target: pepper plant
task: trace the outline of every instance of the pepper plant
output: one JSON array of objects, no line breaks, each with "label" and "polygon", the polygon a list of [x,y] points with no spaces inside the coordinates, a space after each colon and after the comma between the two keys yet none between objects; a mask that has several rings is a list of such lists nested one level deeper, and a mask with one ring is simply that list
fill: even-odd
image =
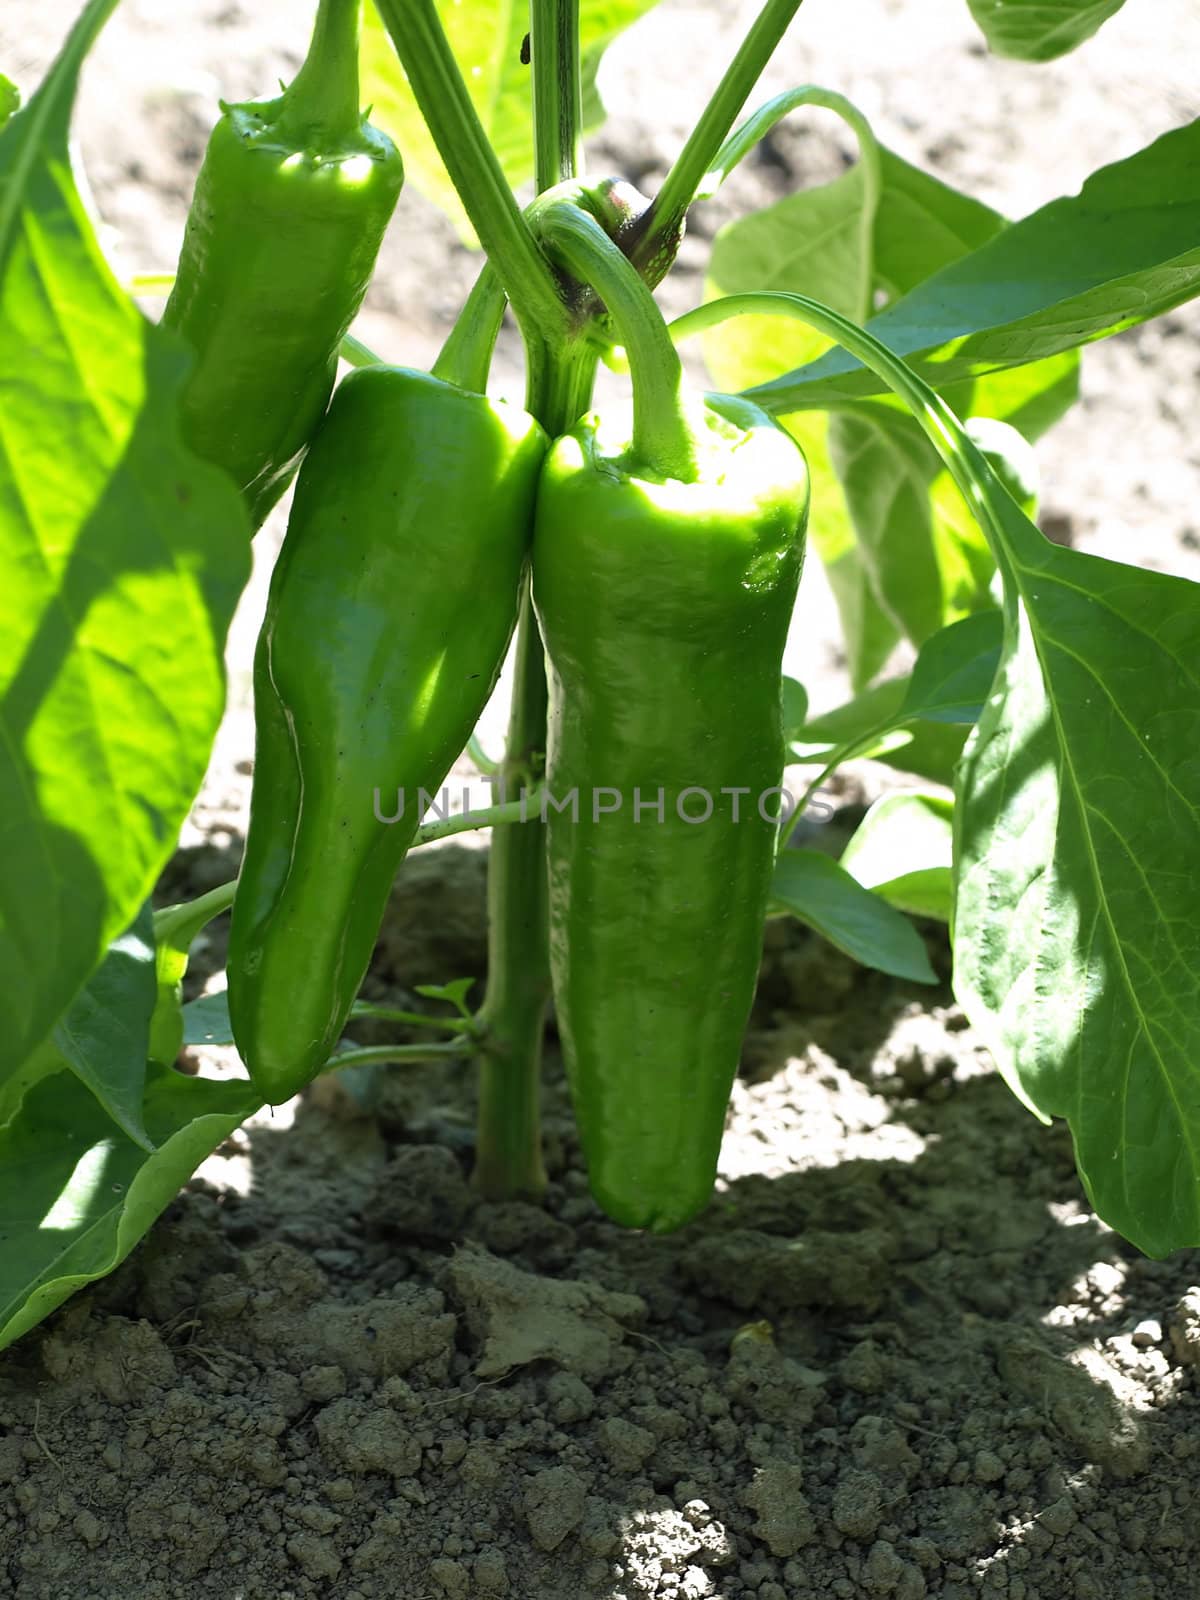
[{"label": "pepper plant", "polygon": [[[0,753],[0,1346],[121,1260],[200,1161],[244,1119],[326,1072],[453,1058],[475,1062],[480,1090],[474,1180],[494,1198],[542,1190],[537,1086],[551,996],[594,1194],[618,1222],[665,1231],[707,1203],[767,915],[796,916],[861,960],[918,983],[934,977],[909,913],[949,924],[956,995],[1031,1112],[1069,1121],[1083,1185],[1099,1214],[1150,1255],[1200,1243],[1200,673],[1200,587],[1054,546],[1035,526],[1031,445],[1075,399],[1080,346],[1160,314],[1200,292],[1200,122],[1179,127],[1016,224],[899,159],[836,88],[807,85],[745,111],[801,0],[766,0],[656,194],[584,174],[581,137],[599,115],[594,78],[603,47],[653,0],[532,0],[527,13],[467,0],[375,0],[360,23],[357,0],[322,0],[304,67],[274,100],[224,107],[199,177],[177,273],[118,283],[72,177],[68,143],[78,71],[117,0],[91,0],[28,104],[0,77],[0,670],[4,738]],[[152,893],[202,778],[224,702],[223,647],[256,527],[299,472],[255,663],[255,783],[242,877],[193,902],[152,910]],[[356,999],[395,873],[410,848],[455,830],[491,826],[488,984],[477,1011],[456,981],[430,993],[448,1015],[372,1007]],[[389,367],[350,334],[405,168],[480,244],[480,276],[431,375]],[[671,269],[689,216],[779,119],[813,105],[842,116],[859,144],[854,170],[730,224],[714,240],[704,302],[668,327],[652,294]],[[814,793],[830,770],[862,754],[922,776],[929,790],[885,795],[838,860],[798,845],[780,805],[785,761]],[[819,717],[780,671],[807,534],[839,601],[854,697]],[[413,807],[467,746],[512,639],[513,699],[495,806],[424,826]],[[1077,46],[1119,9],[1122,0],[968,0],[993,51],[1043,61]],[[196,933],[232,909],[228,990],[181,1007],[180,984]],[[525,345],[525,408],[487,398],[493,347],[508,306]],[[181,1046],[235,1041],[249,1076],[213,1081],[174,1070]],[[354,1044],[363,1016],[446,1034],[441,1043]],[[590,410],[599,361],[630,374],[631,406]],[[674,346],[697,334],[717,394],[691,392]],[[130,295],[171,286],[159,326]],[[792,248],[820,233],[854,241],[832,254]],[[380,813],[391,791],[407,795],[406,816]],[[912,671],[888,672],[901,641]]]}]

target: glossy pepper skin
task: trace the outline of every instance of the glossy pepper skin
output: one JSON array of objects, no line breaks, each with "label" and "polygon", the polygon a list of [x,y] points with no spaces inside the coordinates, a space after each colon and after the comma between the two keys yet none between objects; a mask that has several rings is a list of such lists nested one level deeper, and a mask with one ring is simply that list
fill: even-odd
[{"label": "glossy pepper skin", "polygon": [[393,878],[420,821],[419,789],[435,794],[470,735],[495,683],[514,624],[519,586],[529,551],[536,482],[548,441],[533,418],[421,372],[378,366],[356,370],[341,383],[300,473],[286,537],[274,572],[255,662],[256,756],[249,827],[231,924],[228,998],[235,1039],[252,1079],[269,1103],[281,1103],[310,1081],[332,1054],[368,965]]},{"label": "glossy pepper skin", "polygon": [[243,491],[256,529],[288,484],[328,402],[336,374],[338,348],[361,304],[404,179],[401,158],[390,138],[369,124],[358,110],[357,0],[323,0],[307,61],[282,96],[267,102],[223,105],[198,176],[176,278],[161,321],[184,337],[197,358],[183,393],[183,437],[197,454],[229,471]]},{"label": "glossy pepper skin", "polygon": [[[755,988],[775,843],[773,818],[783,763],[781,661],[801,567],[808,501],[808,475],[799,449],[768,416],[744,401],[711,396],[695,422],[699,475],[694,483],[653,477],[633,461],[626,421],[588,418],[554,445],[543,470],[536,519],[532,586],[550,669],[548,838],[551,963],[558,1026],[593,1193],[610,1216],[624,1224],[668,1232],[699,1212],[711,1196],[727,1104]],[[561,808],[573,789],[579,790],[579,820]]]}]

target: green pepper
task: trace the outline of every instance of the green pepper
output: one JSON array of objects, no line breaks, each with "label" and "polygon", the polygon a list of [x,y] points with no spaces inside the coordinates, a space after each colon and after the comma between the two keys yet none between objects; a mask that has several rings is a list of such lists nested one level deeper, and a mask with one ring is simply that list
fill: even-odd
[{"label": "green pepper", "polygon": [[270,1103],[280,1103],[313,1078],[333,1052],[368,964],[395,873],[420,823],[422,789],[433,796],[470,736],[494,685],[512,631],[530,542],[536,482],[548,441],[532,417],[425,373],[374,365],[353,372],[341,384],[301,469],[287,532],[272,580],[254,668],[257,743],[249,826],[232,918],[229,963],[229,1007],[236,1043],[256,1085]]},{"label": "green pepper", "polygon": [[535,527],[532,590],[548,658],[550,690],[547,798],[551,968],[558,1027],[592,1190],[607,1213],[622,1223],[666,1232],[701,1210],[711,1194],[728,1100],[755,988],[776,842],[783,759],[781,661],[800,572],[809,495],[806,465],[796,445],[764,412],[740,398],[683,399],[678,361],[648,293],[582,214],[558,209],[540,224],[545,246],[602,294],[629,349],[634,412],[589,416],[552,447],[541,476]]},{"label": "green pepper", "polygon": [[274,101],[223,105],[197,180],[174,287],[161,320],[184,337],[197,357],[183,393],[182,424],[185,440],[196,453],[230,472],[244,493],[256,528],[288,484],[329,400],[336,374],[338,347],[360,307],[404,179],[401,159],[393,143],[360,115],[358,95],[358,0],[321,0],[308,55],[292,84]]}]

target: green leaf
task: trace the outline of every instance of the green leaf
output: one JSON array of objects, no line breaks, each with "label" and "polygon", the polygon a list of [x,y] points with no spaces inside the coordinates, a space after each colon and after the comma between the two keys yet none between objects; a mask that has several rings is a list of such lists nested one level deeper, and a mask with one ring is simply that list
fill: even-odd
[{"label": "green leaf", "polygon": [[151,1019],[156,1000],[155,957],[151,911],[146,905],[131,927],[111,944],[103,960],[52,1032],[51,1042],[58,1056],[88,1087],[114,1122],[138,1145],[150,1149],[141,1116]]},{"label": "green leaf", "polygon": [[990,692],[1000,659],[1003,626],[998,610],[968,617],[934,634],[921,650],[911,674],[876,684],[847,704],[809,720],[799,732],[790,736],[790,759],[833,767],[855,756],[872,758],[949,786],[965,740],[963,725],[975,723]]},{"label": "green leaf", "polygon": [[[1148,147],[1091,175],[1078,195],[1054,201],[929,278],[869,322],[869,330],[938,390],[965,378],[1035,362],[1161,315],[1200,291],[1200,120],[1165,134]],[[838,349],[810,365],[751,390],[751,397],[777,415],[839,406],[851,398],[883,393],[885,384]]]},{"label": "green leaf", "polygon": [[415,993],[423,997],[448,1002],[464,1017],[471,1015],[465,999],[476,981],[470,976],[435,985],[415,985]]},{"label": "green leaf", "polygon": [[783,724],[785,738],[789,738],[803,728],[808,712],[808,696],[804,685],[792,678],[784,676],[782,682]]},{"label": "green leaf", "polygon": [[795,916],[860,964],[919,984],[937,983],[923,941],[906,918],[880,898],[864,888],[837,863],[814,850],[784,849],[777,862],[771,888],[771,903]]},{"label": "green leaf", "polygon": [[122,292],[106,266],[70,173],[67,129],[79,64],[113,1],[90,5],[40,89],[0,132],[0,561],[7,578],[0,596],[0,979],[7,1007],[0,1043],[0,1078],[21,1064],[43,1038],[148,896],[201,780],[224,699],[223,644],[230,617],[249,568],[249,529],[240,498],[226,476],[186,455],[178,436],[175,398],[187,364],[181,346],[149,325]]},{"label": "green leaf", "polygon": [[[721,229],[714,244],[705,291],[706,300],[750,287],[801,287],[854,315],[861,273],[863,182],[858,167],[833,183],[803,192]],[[809,540],[824,567],[839,611],[851,682],[857,689],[870,681],[884,665],[898,638],[897,629],[876,598],[829,454],[825,419],[806,415],[788,419],[787,427],[805,453],[812,485]],[[755,318],[752,323],[722,326],[704,335],[704,354],[718,390],[736,393],[777,373],[781,367],[814,359],[828,343],[791,319]]]},{"label": "green leaf", "polygon": [[935,516],[931,490],[942,466],[919,424],[909,415],[886,405],[867,406],[829,419],[830,453],[854,522],[862,557],[879,601],[894,627],[918,646],[947,623],[993,602],[988,591],[995,566],[987,542],[974,520],[968,517],[948,526]]},{"label": "green leaf", "polygon": [[234,1043],[228,1008],[228,995],[226,989],[197,998],[181,1007],[184,1046],[228,1046]]},{"label": "green leaf", "polygon": [[[882,606],[896,628],[918,646],[945,625],[994,603],[990,589],[996,566],[986,539],[919,423],[906,409],[889,399],[863,403],[829,418],[829,448],[857,533],[863,563]],[[1077,395],[1078,355],[1073,351],[1022,370],[1023,385],[1013,387],[1010,374],[1000,374],[967,386],[951,403],[968,400],[987,412],[966,424],[1007,482],[1027,496],[1036,483],[1036,460],[1029,442],[1002,418],[1008,410],[1041,428],[1056,420]],[[1030,379],[1041,385],[1037,395],[1030,392]]]},{"label": "green leaf", "polygon": [[[529,6],[516,0],[436,0],[436,8],[455,54],[478,115],[513,189],[521,188],[534,174],[531,68],[520,61],[522,43],[530,25]],[[473,232],[414,100],[390,40],[373,4],[364,6],[361,63],[362,95],[372,106],[372,120],[392,136],[403,153],[408,180],[453,220],[463,238],[473,242]],[[584,92],[584,126],[591,130],[603,121],[604,109],[595,86],[601,56],[613,40],[658,0],[581,0],[579,16]]]},{"label": "green leaf", "polygon": [[1014,1090],[1040,1115],[1067,1117],[1084,1186],[1103,1219],[1152,1256],[1200,1243],[1200,921],[1195,913],[1200,856],[1200,585],[1057,548],[1042,537],[1007,496],[999,496],[1005,545],[1006,625],[1000,677],[960,765],[956,850],[955,987]]},{"label": "green leaf", "polygon": [[953,803],[943,796],[908,792],[884,796],[872,806],[841,855],[841,865],[855,880],[904,913],[950,922],[952,907]]},{"label": "green leaf", "polygon": [[785,420],[785,425],[804,453],[809,472],[811,495],[808,540],[823,565],[838,611],[851,686],[860,690],[881,672],[899,639],[898,629],[877,598],[867,561],[859,544],[842,489],[830,457],[828,420],[821,414],[802,413]]},{"label": "green leaf", "polygon": [[968,0],[971,12],[993,53],[1025,61],[1046,62],[1069,53],[1095,34],[1104,22],[1119,11],[1125,0]]},{"label": "green leaf", "polygon": [[0,1350],[14,1342],[82,1286],[113,1271],[145,1233],[198,1165],[262,1103],[250,1084],[185,1077],[158,1066],[149,1067],[142,1118],[155,1150],[148,1155],[108,1118],[99,1102],[71,1071],[63,1068],[44,1077],[26,1092],[16,1115],[0,1131],[0,1315]]},{"label": "green leaf", "polygon": [[972,615],[946,627],[927,641],[917,657],[896,720],[903,722],[919,719],[958,724],[975,724],[992,689],[1001,657],[1003,626],[999,610]]}]

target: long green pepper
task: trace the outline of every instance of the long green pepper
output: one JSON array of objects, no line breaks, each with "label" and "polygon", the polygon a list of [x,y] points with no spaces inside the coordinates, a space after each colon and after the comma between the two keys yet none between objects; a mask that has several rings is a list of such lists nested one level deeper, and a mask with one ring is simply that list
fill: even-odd
[{"label": "long green pepper", "polygon": [[755,988],[776,838],[782,766],[781,663],[802,562],[809,489],[804,459],[793,441],[757,406],[730,397],[683,398],[678,360],[649,294],[617,251],[582,212],[557,206],[539,224],[546,247],[604,297],[629,348],[634,388],[632,423],[619,411],[586,418],[551,448],[538,489],[532,587],[551,673],[547,790],[551,963],[558,1026],[592,1190],[608,1214],[623,1223],[667,1232],[698,1212],[711,1195],[729,1095]]},{"label": "long green pepper", "polygon": [[321,0],[308,56],[290,86],[275,100],[223,105],[197,179],[175,283],[161,320],[185,338],[197,357],[183,394],[182,425],[185,439],[197,454],[229,471],[243,492],[256,529],[288,484],[325,409],[335,380],[339,345],[360,307],[403,182],[402,160],[393,143],[359,112],[358,0]]},{"label": "long green pepper", "polygon": [[371,958],[393,877],[420,823],[421,791],[434,795],[474,729],[498,675],[513,627],[531,537],[534,494],[547,439],[531,416],[426,373],[372,365],[343,380],[301,469],[286,537],[274,572],[254,668],[256,749],[250,820],[229,938],[229,1005],[235,1040],[252,1079],[270,1104],[297,1093],[329,1061]]}]

